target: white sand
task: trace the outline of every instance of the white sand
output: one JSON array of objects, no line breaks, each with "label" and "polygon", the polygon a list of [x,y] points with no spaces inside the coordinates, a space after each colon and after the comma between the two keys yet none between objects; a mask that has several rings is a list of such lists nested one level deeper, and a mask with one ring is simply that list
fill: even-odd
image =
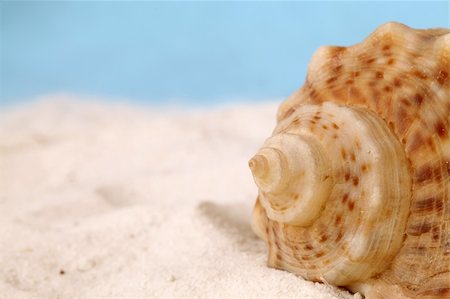
[{"label": "white sand", "polygon": [[273,127],[277,104],[249,104],[189,111],[76,101],[62,96],[3,110],[0,117],[0,298],[361,298],[331,287],[306,281],[289,273],[265,267],[266,247],[250,230],[249,221],[256,190],[246,162],[269,135]]}]

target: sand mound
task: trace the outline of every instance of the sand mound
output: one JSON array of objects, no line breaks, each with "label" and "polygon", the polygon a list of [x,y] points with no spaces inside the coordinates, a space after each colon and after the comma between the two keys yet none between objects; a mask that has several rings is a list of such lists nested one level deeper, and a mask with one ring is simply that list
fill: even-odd
[{"label": "sand mound", "polygon": [[120,104],[85,102],[68,99],[55,98],[4,110],[0,114],[0,293],[2,298],[282,298],[354,298],[350,294],[325,285],[307,282],[289,273],[266,268],[266,247],[250,230],[249,221],[256,190],[247,166],[247,161],[273,129],[277,104],[253,104],[193,110],[153,108]]}]

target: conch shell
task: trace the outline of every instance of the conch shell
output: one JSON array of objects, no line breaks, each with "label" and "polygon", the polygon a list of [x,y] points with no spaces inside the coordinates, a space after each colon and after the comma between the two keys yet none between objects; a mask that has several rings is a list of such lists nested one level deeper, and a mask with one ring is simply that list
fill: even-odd
[{"label": "conch shell", "polygon": [[252,226],[257,235],[267,243],[269,249],[268,266],[289,271],[309,280],[326,282],[338,286],[342,286],[371,298],[450,298],[450,140],[449,136],[450,108],[450,29],[415,30],[399,23],[387,23],[379,28],[361,43],[350,47],[322,47],[312,56],[305,85],[279,107],[277,125],[272,135],[248,163],[260,192],[253,213]]}]

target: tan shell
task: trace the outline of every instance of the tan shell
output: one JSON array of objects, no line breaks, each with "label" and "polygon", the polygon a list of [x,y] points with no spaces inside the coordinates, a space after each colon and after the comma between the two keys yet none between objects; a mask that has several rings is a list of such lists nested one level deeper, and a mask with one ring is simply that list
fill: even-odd
[{"label": "tan shell", "polygon": [[278,122],[273,134],[249,162],[259,192],[254,211],[252,225],[254,230],[269,246],[268,266],[284,269],[313,281],[322,281],[360,292],[369,298],[450,298],[450,141],[449,134],[450,112],[450,29],[415,30],[399,23],[389,23],[380,27],[361,43],[350,47],[322,47],[313,56],[304,86],[282,104],[278,112]]}]

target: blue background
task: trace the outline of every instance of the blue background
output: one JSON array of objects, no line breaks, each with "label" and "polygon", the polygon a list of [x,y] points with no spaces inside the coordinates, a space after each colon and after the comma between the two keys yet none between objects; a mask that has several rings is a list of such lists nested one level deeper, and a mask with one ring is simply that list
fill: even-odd
[{"label": "blue background", "polygon": [[381,24],[393,20],[418,28],[449,27],[449,2],[438,2],[198,2],[0,2],[1,30],[0,98],[3,104],[27,100],[39,95],[60,92],[154,103],[179,101],[191,104],[215,103],[224,101],[281,98],[286,97],[303,83],[307,64],[315,49],[325,44],[350,45],[360,41]]}]

